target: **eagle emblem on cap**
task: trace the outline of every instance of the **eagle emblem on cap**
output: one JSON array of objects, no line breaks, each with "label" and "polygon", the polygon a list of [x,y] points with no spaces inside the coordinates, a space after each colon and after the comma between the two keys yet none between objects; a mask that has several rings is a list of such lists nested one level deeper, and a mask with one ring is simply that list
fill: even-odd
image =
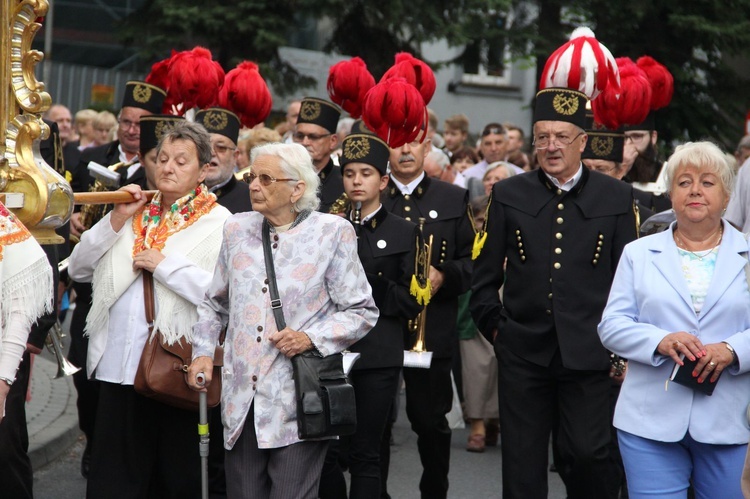
[{"label": "eagle emblem on cap", "polygon": [[559,114],[569,116],[575,114],[579,106],[579,100],[577,96],[573,95],[567,95],[561,92],[555,95],[552,102],[553,109]]},{"label": "eagle emblem on cap", "polygon": [[309,101],[304,101],[301,107],[299,116],[306,122],[313,121],[319,117],[321,113],[321,104],[317,102]]},{"label": "eagle emblem on cap", "polygon": [[612,153],[614,146],[614,141],[612,137],[594,137],[591,142],[591,149],[597,157],[604,157],[608,156]]},{"label": "eagle emblem on cap", "polygon": [[152,91],[149,87],[144,85],[136,84],[133,88],[133,98],[136,102],[143,103],[147,103],[151,99]]},{"label": "eagle emblem on cap", "polygon": [[366,157],[369,153],[371,148],[369,139],[364,137],[348,140],[345,145],[343,152],[344,158],[350,160],[358,160]]},{"label": "eagle emblem on cap", "polygon": [[225,113],[217,111],[209,111],[205,113],[203,119],[203,123],[204,127],[208,130],[224,130],[228,124],[228,119]]}]

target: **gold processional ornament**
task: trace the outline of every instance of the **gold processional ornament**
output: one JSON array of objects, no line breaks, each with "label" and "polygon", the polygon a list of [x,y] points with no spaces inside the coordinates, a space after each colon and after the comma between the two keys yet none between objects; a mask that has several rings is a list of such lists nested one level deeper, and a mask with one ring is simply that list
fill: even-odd
[{"label": "gold processional ornament", "polygon": [[41,244],[55,244],[65,242],[53,231],[68,221],[73,209],[73,193],[67,181],[41,158],[39,141],[50,137],[50,129],[42,119],[42,113],[51,106],[51,97],[44,89],[44,84],[36,80],[35,73],[36,64],[43,59],[43,53],[31,49],[34,37],[42,25],[35,21],[45,16],[48,9],[48,0],[5,1],[0,8],[3,34],[0,43],[0,76],[3,80],[5,90],[0,93],[0,108],[3,118],[0,123],[0,192],[7,207],[13,211]]}]

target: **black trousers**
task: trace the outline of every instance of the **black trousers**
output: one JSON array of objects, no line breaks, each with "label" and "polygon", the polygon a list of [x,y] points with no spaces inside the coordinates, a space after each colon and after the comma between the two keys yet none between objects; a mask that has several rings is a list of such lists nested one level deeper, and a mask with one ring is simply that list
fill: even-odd
[{"label": "black trousers", "polygon": [[94,435],[90,473],[87,490],[87,499],[93,499],[200,498],[200,459],[198,446],[199,440],[197,431],[198,413],[172,407],[137,394],[132,386],[101,382],[99,404]]},{"label": "black trousers", "polygon": [[451,439],[451,431],[446,416],[451,408],[453,395],[450,375],[453,361],[449,358],[433,358],[430,369],[409,368],[405,367],[403,371],[406,399],[406,412],[412,429],[417,435],[417,444],[423,471],[419,485],[422,499],[441,499],[447,497]]},{"label": "black trousers", "polygon": [[351,476],[350,499],[376,499],[380,498],[381,476],[381,443],[385,427],[391,415],[391,408],[399,380],[400,367],[354,370],[349,377],[355,391],[357,415],[357,429],[354,435],[343,437],[338,441],[332,441],[327,453],[321,477],[319,495],[320,499],[347,499],[346,485],[341,465],[342,460],[347,463]]},{"label": "black trousers", "polygon": [[0,495],[7,498],[20,499],[33,498],[32,490],[33,480],[31,464],[27,453],[29,443],[27,430],[25,405],[30,373],[30,354],[25,352],[16,375],[15,381],[11,387],[6,400],[5,411],[5,417],[0,424]]},{"label": "black trousers", "polygon": [[536,365],[525,360],[496,343],[495,350],[498,358],[500,422],[502,453],[503,498],[544,499],[548,496],[547,470],[549,441],[553,426],[557,424],[556,447],[560,457],[558,471],[565,484],[569,499],[599,499],[616,498],[619,482],[609,455],[610,435],[610,401],[611,381],[606,371],[576,371],[565,368],[558,352],[549,367]]},{"label": "black trousers", "polygon": [[77,294],[76,305],[71,320],[70,329],[71,345],[67,359],[82,370],[72,376],[77,393],[77,406],[80,430],[86,435],[88,449],[92,447],[96,415],[98,406],[99,388],[99,382],[95,380],[89,380],[86,373],[88,338],[84,336],[84,332],[87,316],[91,307],[91,283],[75,283],[74,288]]}]

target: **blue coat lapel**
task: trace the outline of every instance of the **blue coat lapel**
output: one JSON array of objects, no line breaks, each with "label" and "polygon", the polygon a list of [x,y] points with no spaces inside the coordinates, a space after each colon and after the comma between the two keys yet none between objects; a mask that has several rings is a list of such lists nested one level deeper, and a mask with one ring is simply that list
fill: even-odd
[{"label": "blue coat lapel", "polygon": [[724,234],[719,251],[713,276],[700,315],[701,319],[706,316],[713,306],[718,302],[732,282],[736,279],[738,274],[743,273],[742,278],[745,279],[744,268],[747,263],[747,255],[748,247],[747,242],[742,235],[738,234],[733,231],[729,231]]},{"label": "blue coat lapel", "polygon": [[650,236],[652,238],[649,250],[655,253],[653,260],[653,264],[666,280],[684,300],[685,304],[689,306],[690,310],[693,310],[693,305],[683,273],[680,264],[680,260],[677,256],[677,248],[672,236],[673,227],[671,226],[666,230],[658,235]]}]

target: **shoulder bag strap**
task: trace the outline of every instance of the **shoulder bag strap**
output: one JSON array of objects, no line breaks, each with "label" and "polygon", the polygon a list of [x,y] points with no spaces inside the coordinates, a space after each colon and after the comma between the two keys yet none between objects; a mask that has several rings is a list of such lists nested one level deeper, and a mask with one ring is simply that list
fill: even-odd
[{"label": "shoulder bag strap", "polygon": [[144,295],[145,313],[149,331],[150,333],[153,329],[155,318],[155,310],[154,289],[153,276],[151,272],[144,270],[142,272],[143,279]]},{"label": "shoulder bag strap", "polygon": [[283,315],[282,304],[279,295],[270,244],[270,226],[267,220],[264,218],[262,230],[262,241],[264,252],[265,265],[266,269],[271,300],[271,307],[274,315],[278,331],[283,330],[286,326],[285,320]]}]

